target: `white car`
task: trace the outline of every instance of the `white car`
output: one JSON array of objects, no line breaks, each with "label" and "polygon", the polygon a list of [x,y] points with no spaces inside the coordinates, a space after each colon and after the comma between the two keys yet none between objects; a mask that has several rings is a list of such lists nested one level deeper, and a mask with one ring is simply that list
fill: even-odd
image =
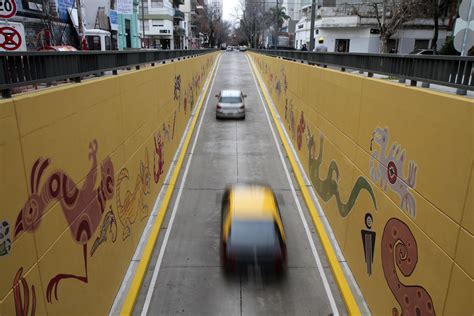
[{"label": "white car", "polygon": [[216,108],[216,119],[225,118],[236,118],[245,119],[245,103],[244,101],[247,96],[239,90],[223,90],[215,97],[219,99]]}]

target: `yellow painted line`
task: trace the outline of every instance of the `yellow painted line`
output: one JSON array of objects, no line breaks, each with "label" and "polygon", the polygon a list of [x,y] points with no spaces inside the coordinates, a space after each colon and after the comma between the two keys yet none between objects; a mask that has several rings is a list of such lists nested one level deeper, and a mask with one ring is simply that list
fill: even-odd
[{"label": "yellow painted line", "polygon": [[220,56],[217,56],[212,70],[209,79],[206,84],[197,109],[193,118],[192,122],[185,139],[181,151],[164,197],[155,222],[150,232],[150,235],[143,251],[142,258],[139,263],[130,286],[127,296],[121,308],[120,315],[131,315],[143,281],[145,277],[159,233],[161,229],[172,195],[188,149],[194,130],[197,121],[199,116],[209,88],[215,74],[216,67]]},{"label": "yellow painted line", "polygon": [[291,149],[283,132],[281,124],[278,122],[276,114],[272,106],[271,98],[268,94],[264,84],[259,75],[259,73],[252,59],[252,54],[250,54],[250,60],[252,65],[252,69],[256,76],[259,83],[259,85],[271,114],[279,135],[287,154],[297,182],[300,188],[306,205],[308,209],[313,222],[330,265],[348,312],[351,315],[361,315],[358,304],[355,299],[344,274],[341,267],[326,231],[319,217],[310,193],[304,182],[302,174]]}]

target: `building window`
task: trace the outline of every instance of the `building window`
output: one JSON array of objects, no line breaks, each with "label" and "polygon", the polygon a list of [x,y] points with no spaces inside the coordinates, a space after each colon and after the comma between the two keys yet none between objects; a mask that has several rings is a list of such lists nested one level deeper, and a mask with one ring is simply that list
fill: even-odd
[{"label": "building window", "polygon": [[335,51],[338,52],[349,52],[350,39],[336,39],[335,44]]},{"label": "building window", "polygon": [[416,39],[415,41],[414,50],[421,49],[428,49],[429,47],[429,40],[425,39]]},{"label": "building window", "polygon": [[43,12],[43,1],[41,0],[22,0],[22,5],[24,9],[27,9],[35,11]]},{"label": "building window", "polygon": [[98,36],[86,36],[87,41],[89,50],[101,50],[101,46],[100,37]]}]

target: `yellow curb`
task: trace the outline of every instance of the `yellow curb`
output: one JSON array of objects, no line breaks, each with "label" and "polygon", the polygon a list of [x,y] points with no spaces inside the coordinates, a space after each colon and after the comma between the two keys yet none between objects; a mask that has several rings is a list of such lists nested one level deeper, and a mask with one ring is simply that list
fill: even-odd
[{"label": "yellow curb", "polygon": [[259,85],[271,114],[279,135],[287,154],[297,182],[300,188],[306,205],[308,209],[313,222],[330,265],[348,312],[351,315],[361,315],[359,308],[340,265],[326,231],[319,217],[310,193],[308,189],[305,185],[301,171],[279,123],[273,107],[270,106],[271,100],[260,77],[257,69],[250,53],[250,61],[252,65],[252,69],[259,83]]},{"label": "yellow curb", "polygon": [[160,208],[158,212],[157,218],[150,232],[150,235],[143,251],[142,258],[139,263],[126,298],[120,312],[120,315],[131,315],[143,281],[146,274],[159,233],[163,222],[181,169],[183,164],[186,153],[194,131],[195,126],[199,116],[211,82],[212,82],[219,59],[220,56],[217,56],[216,60],[205,87],[197,109],[194,116],[189,130],[186,137],[174,170]]}]

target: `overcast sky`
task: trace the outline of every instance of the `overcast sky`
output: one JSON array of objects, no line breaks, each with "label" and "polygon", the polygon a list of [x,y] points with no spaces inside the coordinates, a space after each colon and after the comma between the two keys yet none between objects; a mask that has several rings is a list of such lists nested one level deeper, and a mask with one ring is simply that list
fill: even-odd
[{"label": "overcast sky", "polygon": [[226,20],[233,22],[235,20],[236,10],[236,9],[240,7],[239,4],[240,0],[223,0],[223,19]]}]

